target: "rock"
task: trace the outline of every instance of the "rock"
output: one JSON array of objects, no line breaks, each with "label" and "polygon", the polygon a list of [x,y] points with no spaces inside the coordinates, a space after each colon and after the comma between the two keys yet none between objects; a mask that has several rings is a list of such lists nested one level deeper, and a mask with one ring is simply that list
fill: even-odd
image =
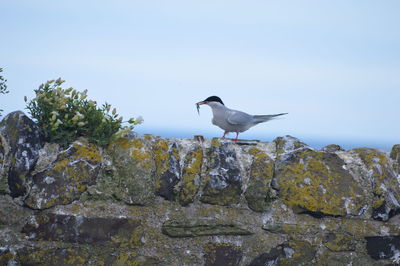
[{"label": "rock", "polygon": [[316,252],[315,248],[312,247],[311,244],[305,241],[290,241],[271,249],[270,252],[261,254],[250,262],[249,266],[277,265],[310,265],[310,262],[314,259]]},{"label": "rock", "polygon": [[260,254],[259,256],[252,260],[248,266],[259,266],[272,265],[270,266],[278,265],[279,259],[285,256],[285,254],[282,246],[277,246],[279,247],[273,248],[269,251],[271,252]]},{"label": "rock", "polygon": [[[22,226],[24,222],[29,215],[31,215],[32,211],[30,209],[22,207],[15,203],[10,196],[11,195],[1,195],[0,198],[0,229],[5,228],[9,228]],[[0,243],[1,245],[1,240]]]},{"label": "rock", "polygon": [[369,173],[364,178],[371,181],[372,186],[372,190],[374,198],[374,202],[372,203],[373,211],[372,215],[374,219],[379,220],[386,221],[400,211],[400,190],[398,189],[400,185],[397,179],[397,176],[389,162],[389,160],[385,154],[375,149],[366,148],[352,149],[350,152],[357,154],[365,165]]},{"label": "rock", "polygon": [[85,198],[95,200],[116,199],[130,205],[151,205],[155,197],[155,182],[154,178],[155,170],[155,166],[152,149],[153,142],[150,136],[142,138],[135,138],[131,139],[125,138],[121,138],[110,144],[106,151],[104,168],[95,185],[90,187],[86,193]]},{"label": "rock", "polygon": [[202,166],[203,164],[203,151],[201,146],[196,146],[185,156],[182,178],[182,183],[180,188],[179,197],[179,201],[182,206],[186,206],[194,202],[194,199],[198,192],[200,187]]},{"label": "rock", "polygon": [[86,250],[79,248],[25,248],[18,250],[16,261],[23,265],[87,265],[90,258],[89,254]]},{"label": "rock", "polygon": [[154,155],[156,167],[156,192],[158,195],[163,197],[167,200],[175,200],[177,193],[177,185],[181,178],[180,156],[178,150],[176,143],[169,144],[166,140],[158,139],[154,146]]},{"label": "rock", "polygon": [[86,190],[88,186],[94,184],[100,168],[101,162],[100,150],[94,144],[93,145],[82,139],[70,145],[67,150],[61,152],[54,163],[48,168],[36,174],[32,178],[32,185],[31,190],[28,196],[25,200],[25,204],[32,209],[46,209],[59,204],[68,204],[79,198],[82,193]]},{"label": "rock", "polygon": [[366,247],[368,255],[372,258],[376,260],[387,259],[392,260],[393,263],[400,263],[400,236],[381,236],[365,237],[367,242]]},{"label": "rock", "polygon": [[304,143],[300,141],[300,140],[289,135],[287,135],[283,137],[278,137],[272,141],[276,144],[276,159],[279,160],[283,155],[288,154],[297,150],[306,148],[307,149],[312,149],[311,147]]},{"label": "rock", "polygon": [[268,210],[270,203],[273,199],[271,188],[270,184],[273,177],[274,171],[274,161],[265,153],[261,150],[257,148],[253,148],[248,151],[253,157],[253,161],[251,165],[250,175],[249,182],[245,195],[249,208],[255,211],[259,212],[263,212]]},{"label": "rock", "polygon": [[394,162],[394,168],[397,173],[400,174],[400,144],[397,144],[393,146],[390,153],[390,157]]},{"label": "rock", "polygon": [[227,266],[234,266],[239,264],[243,255],[241,249],[238,247],[230,244],[224,243],[210,243],[205,246],[205,266],[218,266],[222,265]]},{"label": "rock", "polygon": [[339,145],[333,144],[329,144],[331,145],[328,145],[322,148],[321,150],[325,152],[333,153],[339,151],[344,151]]},{"label": "rock", "polygon": [[312,260],[314,259],[316,252],[315,248],[308,242],[306,241],[289,241],[282,246],[285,254],[285,257],[281,258],[280,261],[279,265],[309,265]]},{"label": "rock", "polygon": [[329,250],[338,252],[339,251],[354,251],[356,247],[356,242],[354,238],[350,235],[342,233],[328,233],[324,241],[324,244]]},{"label": "rock", "polygon": [[276,180],[282,200],[297,213],[307,213],[317,217],[332,216],[358,215],[363,206],[366,205],[364,191],[345,168],[345,162],[333,153],[319,152],[307,149],[301,149],[288,154],[284,159],[277,162],[275,176]]},{"label": "rock", "polygon": [[205,203],[220,205],[224,205],[235,204],[239,202],[242,191],[241,184],[242,186],[242,179],[239,162],[237,158],[235,150],[227,143],[223,144],[216,139],[213,138],[209,156],[209,164],[207,170],[206,184],[203,190],[203,193],[200,200]]},{"label": "rock", "polygon": [[25,195],[28,189],[28,175],[35,165],[39,155],[39,151],[43,145],[43,138],[37,125],[21,111],[17,111],[9,114],[0,122],[0,134],[2,137],[2,145],[3,154],[6,149],[7,150],[7,154],[6,158],[3,157],[3,173],[8,171],[8,183],[10,191],[11,197],[17,197]]},{"label": "rock", "polygon": [[128,243],[133,247],[137,247],[140,243],[141,231],[137,228],[140,224],[140,220],[132,220],[125,218],[114,218],[90,217],[55,214],[49,213],[40,215],[32,216],[22,230],[31,240],[59,241],[83,244],[100,244],[104,245],[112,243],[114,245],[118,246],[122,244]]},{"label": "rock", "polygon": [[201,236],[224,235],[249,235],[253,233],[246,230],[235,224],[227,222],[223,222],[215,220],[203,219],[182,219],[180,220],[172,220],[164,222],[162,228],[162,232],[167,235],[171,237],[192,237]]},{"label": "rock", "polygon": [[3,194],[9,194],[10,192],[8,184],[8,171],[7,158],[8,152],[7,145],[4,138],[3,138],[1,134],[0,135],[0,195]]}]

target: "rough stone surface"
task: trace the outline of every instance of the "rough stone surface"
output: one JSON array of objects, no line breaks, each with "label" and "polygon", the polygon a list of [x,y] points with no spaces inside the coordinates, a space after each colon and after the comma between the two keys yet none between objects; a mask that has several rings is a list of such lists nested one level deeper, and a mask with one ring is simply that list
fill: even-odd
[{"label": "rough stone surface", "polygon": [[398,175],[399,174],[400,176],[400,144],[398,144],[393,146],[390,153],[390,157],[394,162],[394,168]]},{"label": "rough stone surface", "polygon": [[68,204],[79,198],[82,193],[86,190],[88,186],[94,183],[100,169],[101,161],[101,156],[98,148],[92,144],[82,140],[74,142],[67,150],[60,153],[54,163],[48,168],[34,175],[32,179],[32,183],[29,195],[25,200],[25,204],[31,208],[36,209],[44,209],[49,208],[58,204]]},{"label": "rough stone surface", "polygon": [[179,194],[179,201],[182,206],[186,206],[194,202],[196,196],[198,192],[200,187],[202,167],[203,165],[203,151],[201,146],[196,146],[189,151],[185,158],[182,177],[182,182]]},{"label": "rough stone surface", "polygon": [[242,177],[239,164],[235,150],[229,144],[220,142],[216,139],[213,139],[210,151],[210,160],[207,171],[206,184],[203,190],[201,201],[205,203],[224,205],[235,204],[239,202],[242,191],[241,185],[242,181]]},{"label": "rough stone surface", "polygon": [[357,215],[366,203],[364,192],[360,186],[345,168],[345,162],[334,153],[319,152],[308,149],[300,149],[284,156],[286,157],[276,163],[276,183],[278,184],[281,197],[287,205],[291,207],[296,213],[308,213],[317,216],[330,215],[334,216]]},{"label": "rough stone surface", "polygon": [[92,217],[87,217],[66,215],[52,214],[50,214],[31,216],[28,220],[27,224],[23,227],[22,232],[26,234],[30,239],[37,240],[47,240],[68,242],[84,244],[107,244],[112,241],[112,242],[117,243],[133,241],[139,237],[133,234],[139,234],[134,230],[140,225],[140,221],[136,220],[130,220],[126,218],[114,218]]},{"label": "rough stone surface", "polygon": [[142,138],[121,138],[109,145],[105,152],[104,165],[96,185],[89,187],[85,197],[91,200],[100,200],[115,199],[131,205],[146,205],[151,204],[154,200],[155,181],[154,177],[155,171],[155,164],[152,151],[153,141],[151,137],[146,137]]},{"label": "rough stone surface", "polygon": [[239,247],[235,246],[225,243],[219,243],[217,244],[213,243],[209,243],[205,248],[205,266],[216,266],[220,265],[233,266],[239,265],[242,255],[242,253]]},{"label": "rough stone surface", "polygon": [[6,158],[3,154],[2,164],[2,172],[8,172],[8,183],[11,196],[16,197],[25,195],[28,189],[29,174],[35,165],[39,155],[39,151],[43,144],[43,139],[36,124],[21,111],[17,111],[7,115],[0,123],[1,146],[0,153],[6,149],[8,152]]},{"label": "rough stone surface", "polygon": [[158,195],[163,197],[167,200],[175,200],[177,193],[177,185],[181,178],[181,174],[180,159],[178,148],[176,143],[169,144],[166,140],[158,139],[155,144],[154,148],[156,169],[156,191]]},{"label": "rough stone surface", "polygon": [[270,203],[274,198],[274,192],[271,188],[270,184],[272,180],[274,172],[274,161],[264,152],[257,148],[252,148],[249,152],[253,157],[253,161],[251,165],[251,169],[249,177],[249,183],[245,195],[248,205],[252,210],[260,212],[267,211],[269,207]]},{"label": "rough stone surface", "polygon": [[400,263],[400,236],[380,236],[366,237],[367,242],[366,247],[368,253],[372,258],[376,260],[385,259],[389,259],[396,263]]},{"label": "rough stone surface", "polygon": [[201,236],[224,235],[248,235],[253,234],[237,225],[230,223],[225,222],[206,219],[192,219],[190,220],[183,220],[167,221],[163,224],[162,228],[162,232],[167,235],[173,237],[190,237]]},{"label": "rough stone surface", "polygon": [[[11,147],[9,137],[0,134],[1,183],[0,190],[0,265],[260,265],[398,265],[400,261],[400,217],[397,204],[399,191],[398,152],[400,146],[395,145],[390,153],[366,148],[345,151],[333,146],[316,151],[292,136],[278,137],[273,142],[243,141],[238,145],[228,140],[163,139],[158,137],[131,134],[126,138],[117,139],[106,148],[98,148],[81,138],[65,151],[56,144],[45,143],[43,147],[35,149],[38,158],[25,172],[20,170],[21,179],[9,179],[9,166],[18,154]],[[23,196],[13,197],[10,187],[26,188]],[[12,123],[2,128],[2,132],[11,132]],[[23,138],[19,144],[25,147],[29,146]]]},{"label": "rough stone surface", "polygon": [[400,211],[400,191],[399,189],[400,185],[396,174],[385,153],[382,152],[375,149],[365,148],[360,148],[349,151],[357,154],[365,165],[368,171],[364,178],[370,180],[372,185],[372,191],[374,198],[372,206],[373,208],[373,213],[372,215],[374,219],[386,221]]}]

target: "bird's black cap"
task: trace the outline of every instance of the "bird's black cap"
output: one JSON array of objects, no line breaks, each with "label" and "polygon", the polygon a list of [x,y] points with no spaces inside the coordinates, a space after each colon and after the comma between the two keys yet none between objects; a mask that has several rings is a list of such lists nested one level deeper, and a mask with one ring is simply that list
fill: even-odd
[{"label": "bird's black cap", "polygon": [[211,96],[209,97],[203,101],[210,102],[218,102],[222,104],[223,106],[224,104],[221,99],[217,96]]}]

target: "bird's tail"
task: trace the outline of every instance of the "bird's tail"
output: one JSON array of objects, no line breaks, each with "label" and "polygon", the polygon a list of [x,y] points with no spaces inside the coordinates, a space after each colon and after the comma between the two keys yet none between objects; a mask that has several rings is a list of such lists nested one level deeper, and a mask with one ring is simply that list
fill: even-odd
[{"label": "bird's tail", "polygon": [[264,115],[254,115],[254,118],[256,123],[260,123],[268,121],[273,119],[279,116],[285,115],[289,113],[280,113],[280,114]]}]

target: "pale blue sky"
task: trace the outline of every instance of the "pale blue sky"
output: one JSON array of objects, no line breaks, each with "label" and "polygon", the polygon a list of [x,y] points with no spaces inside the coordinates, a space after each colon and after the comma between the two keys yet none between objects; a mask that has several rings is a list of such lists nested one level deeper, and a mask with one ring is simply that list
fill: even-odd
[{"label": "pale blue sky", "polygon": [[388,149],[392,145],[400,142],[399,104],[400,94],[400,1],[375,1],[370,0],[346,1],[311,0],[299,1],[133,1],[20,1],[2,0],[0,20],[0,65],[4,70],[11,93],[0,97],[0,107],[7,112],[24,108],[23,96],[34,97],[33,90],[46,80],[61,77],[67,81],[67,85],[80,90],[89,89],[89,98],[102,102],[108,101],[125,117],[142,115],[145,123],[137,127],[137,132],[182,137],[190,137],[194,135],[221,136],[223,131],[210,124],[211,113],[208,107],[202,107],[198,117],[194,103],[212,95],[219,95],[228,107],[254,114],[290,113],[286,118],[259,125],[242,134],[241,138],[256,138],[268,141],[277,136],[289,134],[316,145],[336,143],[349,147],[356,146],[372,146]]}]

